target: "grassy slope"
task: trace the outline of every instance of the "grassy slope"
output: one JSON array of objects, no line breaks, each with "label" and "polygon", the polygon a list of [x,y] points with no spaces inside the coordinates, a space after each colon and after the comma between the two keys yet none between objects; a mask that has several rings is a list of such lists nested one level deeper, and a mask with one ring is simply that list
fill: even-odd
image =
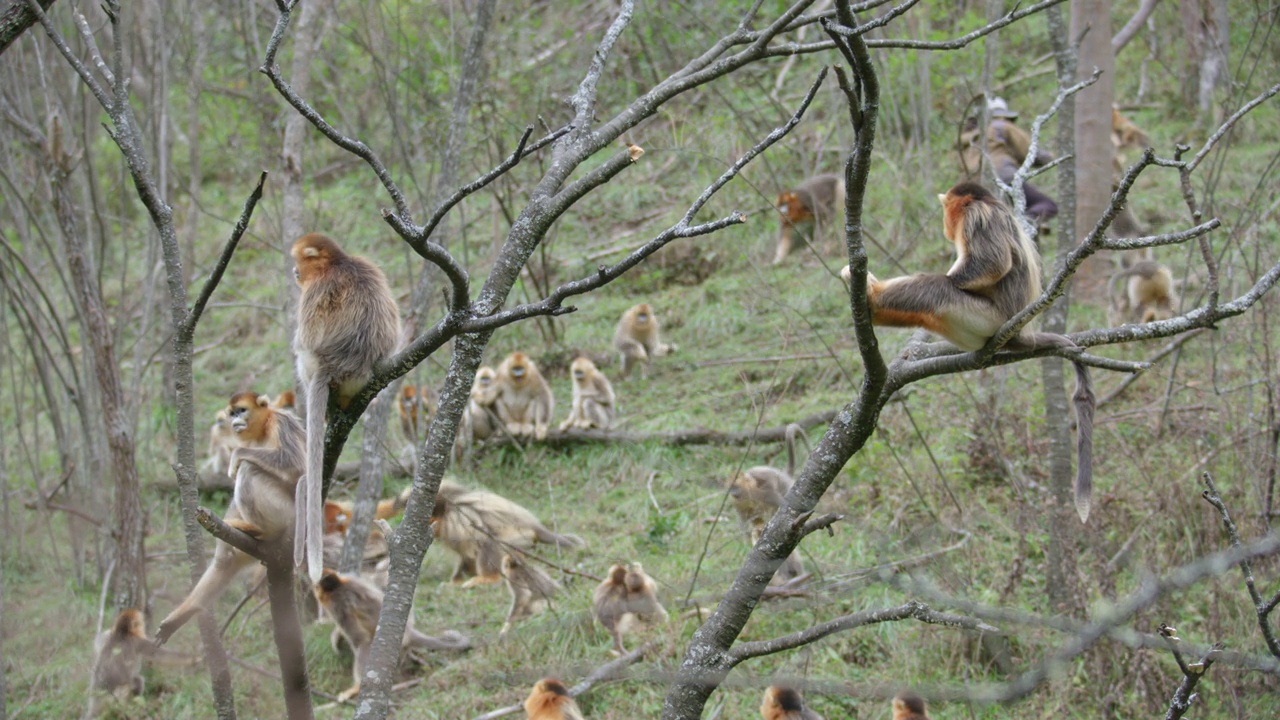
[{"label": "grassy slope", "polygon": [[[949,546],[952,526],[973,533],[970,543],[920,568],[946,590],[982,601],[1045,612],[1043,489],[1046,470],[1038,366],[1027,365],[921,384],[883,414],[881,431],[838,477],[822,509],[847,514],[833,536],[813,536],[802,547],[821,591],[812,599],[765,605],[751,621],[742,639],[770,638],[846,612],[898,604],[903,596],[862,576],[858,570]],[[833,253],[824,266],[806,252],[780,268],[767,267],[775,224],[764,212],[744,227],[692,242],[717,271],[700,285],[679,285],[655,261],[578,304],[579,312],[555,323],[563,340],[551,347],[530,322],[498,333],[488,359],[492,365],[514,348],[563,362],[568,348],[606,351],[617,315],[640,298],[654,303],[679,354],[656,363],[650,378],[615,383],[629,430],[771,426],[846,402],[861,375]],[[1174,370],[1168,361],[1098,414],[1097,509],[1083,535],[1079,572],[1087,601],[1095,608],[1135,587],[1145,569],[1161,570],[1222,547],[1215,516],[1197,499],[1196,473],[1212,469],[1249,533],[1257,533],[1262,464],[1255,419],[1267,403],[1248,390],[1266,368],[1262,317],[1252,315],[1189,344]],[[532,507],[548,524],[589,538],[590,550],[561,557],[564,564],[598,576],[614,560],[642,560],[676,619],[685,595],[712,606],[747,550],[730,512],[711,524],[722,504],[718,480],[738,466],[781,461],[776,448],[609,446],[490,452],[455,475]],[[424,565],[415,611],[418,628],[431,632],[448,627],[469,631],[479,647],[461,658],[435,658],[407,675],[423,682],[402,695],[403,717],[464,717],[519,701],[536,678],[553,673],[572,683],[608,658],[608,639],[587,621],[592,580],[571,577],[553,611],[531,620],[497,644],[507,593],[498,585],[464,592],[445,584],[453,560],[435,547]],[[65,521],[54,517],[48,531],[31,519],[27,537],[5,554],[5,643],[10,711],[20,718],[74,715],[85,690],[97,595],[68,578]],[[856,694],[810,692],[811,705],[828,717],[885,718],[889,709],[870,689],[890,693],[904,682],[957,684],[998,679],[974,639],[952,631],[903,622],[844,633],[798,653],[746,663],[711,700],[725,718],[754,718],[762,686],[775,674],[856,686]],[[648,150],[643,162],[554,229],[550,244],[556,281],[580,276],[599,263],[584,256],[605,246],[641,241],[658,230],[759,131],[759,125],[694,104],[674,108],[673,117],[705,111],[698,126],[656,121],[636,138]],[[202,416],[211,416],[228,392],[245,386],[273,393],[289,381],[289,364],[282,315],[260,307],[278,303],[287,282],[274,249],[259,241],[242,251],[217,307],[201,331],[197,384]],[[1178,678],[1168,656],[1104,644],[1017,708],[1023,717],[1098,717],[1104,705],[1121,717],[1153,714],[1164,705]],[[950,181],[950,157],[927,158],[936,187],[920,187],[918,167],[901,160],[906,151],[886,131],[870,208],[873,271],[894,274],[888,253],[910,269],[944,269],[948,264],[931,198]],[[846,141],[832,97],[825,97],[801,130],[730,187],[709,214],[765,208],[776,188],[818,167],[835,170],[839,154],[812,150]],[[1170,621],[1189,639],[1255,651],[1260,645],[1238,576],[1228,575],[1165,601],[1136,620],[1142,630]],[[383,198],[359,167],[310,198],[315,221],[380,260],[407,294],[406,257],[360,198]],[[665,649],[635,669],[635,680],[597,688],[581,701],[590,718],[653,718],[695,621],[675,619],[655,635]],[[151,585],[162,616],[186,587],[176,497],[149,494]],[[150,671],[146,698],[116,711],[128,717],[202,717],[210,696],[203,670],[161,667]],[[1200,686],[1205,715],[1265,717],[1280,711],[1272,681],[1219,665]],[[1231,152],[1218,190],[1224,217],[1234,217],[1278,145],[1270,109]],[[268,669],[274,660],[264,607],[231,624],[229,650],[250,665]],[[1168,173],[1143,179],[1138,216],[1164,231],[1181,223],[1175,178]],[[306,634],[315,687],[335,693],[349,682],[349,662],[328,650],[328,627],[311,627]],[[233,668],[242,718],[279,716],[277,682],[239,666]],[[1274,221],[1236,239],[1226,261],[1237,293],[1255,249],[1264,260],[1280,255]],[[487,198],[477,198],[466,212],[469,257],[484,258],[502,225]],[[1063,643],[1062,635],[1015,627],[1014,659],[1029,663]],[[172,443],[154,430],[138,461],[148,481],[165,477]],[[1186,127],[1152,110],[1135,116],[1164,150]],[[725,358],[824,353],[829,357],[795,362],[699,366]],[[1076,303],[1071,323],[1080,329],[1104,322],[1100,304]],[[557,421],[567,413],[570,386],[561,366],[548,373],[559,402]],[[974,480],[991,457],[1006,460],[1013,472],[997,482]],[[888,357],[906,340],[905,332],[883,331],[882,348]],[[1157,345],[1103,350],[1114,357],[1139,358]],[[1155,431],[1168,382],[1173,393],[1168,425]],[[967,717],[967,708],[939,704],[935,717]],[[631,236],[628,220],[666,209]],[[194,653],[196,632],[187,630],[174,645]],[[439,380],[441,365],[433,358],[418,380]],[[1161,256],[1181,272],[1187,260],[1179,249]],[[237,583],[217,613],[223,618],[242,591]],[[1006,709],[974,707],[977,717],[1005,717]],[[1099,372],[1100,395],[1120,380]],[[210,258],[218,247],[212,236],[198,250]],[[1278,575],[1271,563],[1257,570],[1264,579]]]}]

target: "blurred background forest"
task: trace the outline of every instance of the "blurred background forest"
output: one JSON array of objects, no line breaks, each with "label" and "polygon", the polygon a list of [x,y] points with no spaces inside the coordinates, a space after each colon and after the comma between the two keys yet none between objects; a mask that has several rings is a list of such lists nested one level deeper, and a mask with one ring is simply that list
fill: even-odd
[{"label": "blurred background forest", "polygon": [[[856,610],[896,605],[915,595],[882,572],[890,564],[940,595],[1007,611],[998,637],[909,622],[869,626],[739,666],[709,702],[708,717],[751,718],[773,677],[804,685],[810,706],[829,718],[889,718],[888,698],[905,684],[926,691],[933,717],[1126,718],[1163,714],[1183,675],[1167,649],[1133,640],[1167,622],[1194,648],[1219,642],[1240,655],[1206,672],[1191,717],[1280,716],[1280,658],[1269,656],[1249,594],[1236,569],[1165,595],[1009,706],[965,698],[964,687],[1005,681],[1062,647],[1082,626],[1154,577],[1228,546],[1218,512],[1201,498],[1201,473],[1211,472],[1246,541],[1266,535],[1275,521],[1280,430],[1280,307],[1272,291],[1245,314],[1190,336],[1100,347],[1109,358],[1159,361],[1139,377],[1098,370],[1094,514],[1076,532],[1068,587],[1051,587],[1046,575],[1048,446],[1037,362],[917,382],[884,409],[876,436],[843,470],[819,508],[845,519],[800,545],[805,566],[815,574],[807,596],[769,602],[756,612],[741,638],[768,639]],[[189,579],[174,472],[176,440],[168,292],[159,241],[96,103],[36,25],[0,55],[0,442],[4,712],[11,718],[75,717],[84,711],[95,632],[111,620],[117,492],[110,444],[129,440],[145,519],[146,609],[159,619],[186,595]],[[383,266],[404,311],[426,266],[381,219],[388,195],[367,165],[303,125],[259,70],[277,11],[265,0],[124,3],[132,103],[161,194],[172,207],[190,289],[207,279],[260,171],[269,172],[264,198],[195,336],[194,383],[198,453],[215,414],[238,389],[274,395],[294,385],[289,308],[296,294],[288,248],[297,231],[323,231]],[[618,390],[622,428],[637,432],[771,428],[843,406],[863,377],[835,244],[800,249],[774,266],[778,193],[819,172],[840,172],[854,139],[844,98],[829,77],[797,129],[751,164],[708,205],[708,218],[741,211],[748,222],[710,236],[677,241],[614,283],[574,300],[577,313],[516,323],[495,333],[485,365],[520,349],[536,361],[555,391],[557,425],[570,408],[569,360],[590,352]],[[476,2],[317,2],[279,57],[287,69],[301,46],[310,54],[304,95],[334,126],[376,148],[416,213],[501,162],[530,123],[539,137],[573,116],[567,104],[617,8],[610,0],[498,3],[489,33],[471,118],[454,177],[441,182],[447,128]],[[651,634],[660,648],[618,680],[578,698],[588,718],[658,717],[666,687],[698,622],[685,601],[714,607],[749,550],[721,486],[736,468],[785,463],[781,445],[679,445],[654,442],[487,447],[449,474],[521,502],[551,527],[588,538],[588,550],[564,552],[557,562],[598,578],[615,561],[642,560],[673,620]],[[879,127],[864,217],[871,271],[882,277],[951,266],[936,196],[959,179],[955,138],[985,89],[1006,99],[1027,124],[1055,99],[1054,63],[1044,17],[1036,14],[957,50],[871,49],[881,84]],[[822,67],[841,60],[831,51],[761,61],[673,100],[623,138],[645,149],[640,162],[551,227],[511,298],[526,303],[625,254],[671,224],[740,155],[790,117]],[[567,575],[554,607],[498,639],[508,599],[500,584],[465,590],[448,585],[453,556],[434,545],[423,568],[413,613],[419,630],[465,629],[478,647],[406,668],[398,717],[467,718],[522,700],[536,679],[553,674],[572,684],[608,659],[609,638],[590,622],[591,579]],[[1115,57],[1114,102],[1165,158],[1182,142],[1197,151],[1223,119],[1280,78],[1277,6],[1248,0],[1164,0]],[[1210,239],[1224,297],[1238,297],[1280,258],[1280,116],[1273,98],[1239,121],[1193,176],[1200,212],[1223,223]],[[745,2],[640,3],[601,80],[599,105],[605,118],[733,29]],[[437,235],[479,283],[551,155],[542,152],[459,205]],[[241,717],[281,716],[265,601],[250,599],[224,631]],[[145,695],[106,708],[119,717],[210,717],[208,673],[198,664],[148,667]],[[619,381],[611,340],[619,315],[639,301],[652,303],[677,354],[657,360],[648,376]],[[1012,2],[923,3],[868,38],[955,39],[1014,8]],[[1153,234],[1193,226],[1176,170],[1154,167],[1138,178],[1128,209]],[[96,282],[116,362],[122,413],[104,421],[102,374],[91,351],[90,308],[69,260],[78,256]],[[329,650],[329,626],[305,627],[312,686],[331,695],[348,686],[350,658]],[[1156,249],[1193,308],[1204,279],[1197,246]],[[1069,330],[1108,327],[1106,282],[1072,295]],[[58,0],[47,12],[81,50],[73,9],[99,34],[107,23],[96,4]],[[61,158],[83,245],[61,232],[48,157]],[[388,496],[409,483],[398,426],[384,439]],[[1280,589],[1280,563],[1272,556],[1252,565],[1264,598]],[[294,140],[301,205],[290,207],[282,152]],[[409,383],[438,386],[448,350],[408,374]],[[1106,2],[1113,34],[1145,3]],[[911,333],[879,329],[882,353],[891,360]],[[215,613],[221,624],[250,586],[239,580]],[[1200,83],[1213,47],[1226,51],[1215,82]],[[194,629],[168,646],[198,657]],[[418,309],[428,319],[441,312],[438,288]],[[342,461],[359,461],[362,442],[357,428]],[[204,494],[201,504],[225,510],[226,490]],[[789,37],[792,42],[823,40],[815,26]],[[1040,139],[1056,153],[1052,121]],[[1054,195],[1054,170],[1036,182]]]}]

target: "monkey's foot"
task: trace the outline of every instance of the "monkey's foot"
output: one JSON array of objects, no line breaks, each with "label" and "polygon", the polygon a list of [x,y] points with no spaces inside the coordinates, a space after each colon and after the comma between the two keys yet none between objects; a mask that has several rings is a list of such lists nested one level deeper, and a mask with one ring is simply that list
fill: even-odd
[{"label": "monkey's foot", "polygon": [[336,696],[337,701],[341,703],[349,700],[359,694],[360,690],[360,684],[358,683],[343,691]]},{"label": "monkey's foot", "polygon": [[242,519],[230,519],[225,521],[226,524],[248,535],[256,540],[261,539],[264,534],[264,532],[254,524]]}]

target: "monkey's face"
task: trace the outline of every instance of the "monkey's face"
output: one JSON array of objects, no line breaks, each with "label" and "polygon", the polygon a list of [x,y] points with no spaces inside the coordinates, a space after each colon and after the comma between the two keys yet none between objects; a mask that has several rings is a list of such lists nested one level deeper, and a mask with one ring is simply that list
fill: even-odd
[{"label": "monkey's face", "polygon": [[594,364],[588,359],[584,357],[579,357],[574,360],[571,365],[571,371],[573,379],[577,382],[581,383],[588,375],[590,371],[595,369]]},{"label": "monkey's face", "polygon": [[229,418],[231,429],[238,434],[242,433],[256,422],[260,411],[268,407],[267,399],[252,392],[242,392],[232,397],[229,405],[225,412]]},{"label": "monkey's face", "polygon": [[637,326],[642,326],[648,323],[652,315],[652,307],[648,304],[642,304],[636,307],[635,318],[635,322]]},{"label": "monkey's face", "polygon": [[508,357],[506,363],[506,372],[515,385],[521,385],[531,373],[532,364],[522,352],[516,352]]}]

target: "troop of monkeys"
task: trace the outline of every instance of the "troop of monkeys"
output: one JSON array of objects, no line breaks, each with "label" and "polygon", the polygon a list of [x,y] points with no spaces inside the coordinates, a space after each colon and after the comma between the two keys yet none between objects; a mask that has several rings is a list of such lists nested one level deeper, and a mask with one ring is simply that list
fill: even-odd
[{"label": "troop of monkeys", "polygon": [[[355,654],[353,686],[338,696],[343,699],[356,695],[384,595],[376,582],[326,569],[324,546],[341,548],[343,507],[322,504],[320,479],[326,411],[331,387],[339,407],[345,407],[369,380],[375,366],[396,351],[400,333],[399,313],[383,271],[366,259],[345,254],[334,240],[314,232],[298,239],[291,248],[300,295],[294,345],[306,412],[305,425],[293,412],[292,392],[272,400],[251,392],[237,392],[217,418],[210,433],[228,440],[212,454],[210,465],[235,479],[226,523],[265,544],[293,543],[295,565],[305,570],[319,604],[336,625],[332,642],[345,639]],[[876,325],[926,328],[966,351],[980,350],[1004,323],[1041,294],[1040,256],[1009,209],[981,185],[962,181],[942,196],[944,236],[956,246],[957,261],[945,274],[923,273],[881,281],[867,273],[867,295]],[[443,481],[431,520],[436,538],[460,557],[451,581],[467,585],[505,581],[513,600],[502,630],[542,609],[560,588],[528,552],[536,542],[569,549],[584,544],[577,536],[552,533],[526,509],[494,493],[466,488]],[[461,449],[499,433],[544,439],[555,407],[550,387],[531,359],[515,351],[495,369],[478,370],[458,435]],[[613,638],[613,653],[623,654],[623,634],[667,620],[653,583],[639,563],[613,565],[593,596],[594,616]],[[793,484],[795,430],[788,428],[788,470],[760,466],[730,477],[726,485],[753,544]],[[97,686],[140,691],[137,667],[150,644],[136,610],[125,610],[101,640],[94,676]],[[206,611],[252,558],[219,540],[211,563],[190,593],[158,626],[157,646],[200,611]],[[616,418],[616,396],[608,380],[587,357],[572,361],[573,408],[560,428],[611,428]],[[650,360],[676,350],[660,340],[658,320],[647,303],[624,312],[614,336],[624,379],[638,363],[646,374]],[[784,259],[792,244],[789,228],[808,215],[816,223],[829,223],[844,189],[838,176],[817,176],[779,199],[786,216],[776,259]],[[1124,271],[1126,312],[1139,313],[1143,322],[1172,313],[1172,282],[1167,268],[1146,260]],[[1087,368],[1076,360],[1079,467],[1075,502],[1083,520],[1090,506],[1093,394]],[[541,681],[526,706],[531,718],[579,717],[561,684]],[[416,436],[433,402],[432,391],[409,387],[400,396],[402,429]],[[814,718],[792,690],[770,688],[761,709],[765,718]],[[1016,351],[1046,347],[1079,350],[1067,337],[1024,329],[1005,346]],[[453,631],[433,639],[408,625],[403,646],[461,651],[471,644]],[[793,554],[779,570],[773,582],[789,583],[802,575],[799,561]],[[895,701],[895,719],[924,717],[923,706],[901,698]]]}]

